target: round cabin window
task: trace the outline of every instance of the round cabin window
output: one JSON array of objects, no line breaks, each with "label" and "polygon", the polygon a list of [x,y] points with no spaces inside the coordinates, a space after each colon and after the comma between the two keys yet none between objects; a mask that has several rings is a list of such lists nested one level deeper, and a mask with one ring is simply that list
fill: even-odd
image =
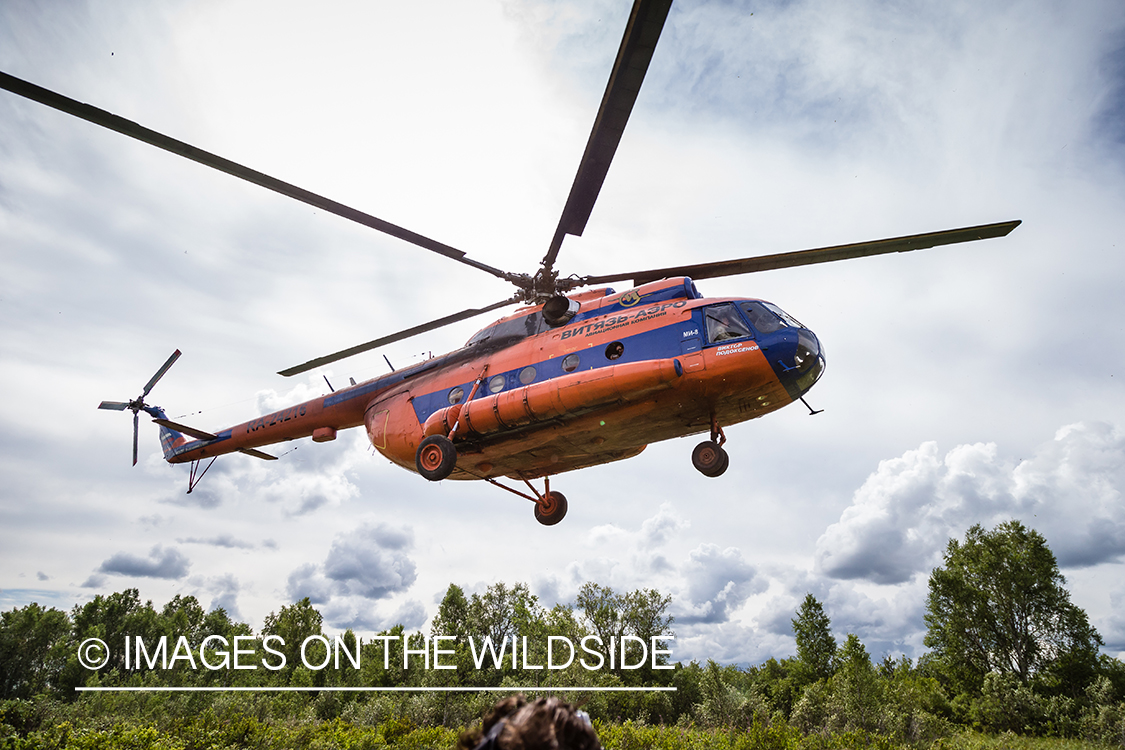
[{"label": "round cabin window", "polygon": [[605,353],[606,359],[613,360],[619,359],[622,355],[624,350],[624,346],[620,341],[610,343],[606,348]]},{"label": "round cabin window", "polygon": [[535,380],[536,374],[536,369],[532,366],[528,366],[521,370],[519,374],[519,379],[520,383],[525,385],[530,383]]},{"label": "round cabin window", "polygon": [[562,361],[562,369],[566,372],[572,372],[576,370],[579,364],[580,358],[577,353],[573,353],[566,356]]},{"label": "round cabin window", "polygon": [[454,405],[460,403],[464,396],[464,389],[458,385],[449,391],[448,398],[449,405]]},{"label": "round cabin window", "polygon": [[494,394],[503,390],[505,383],[505,376],[501,374],[502,375],[497,375],[490,379],[488,384],[489,392]]}]

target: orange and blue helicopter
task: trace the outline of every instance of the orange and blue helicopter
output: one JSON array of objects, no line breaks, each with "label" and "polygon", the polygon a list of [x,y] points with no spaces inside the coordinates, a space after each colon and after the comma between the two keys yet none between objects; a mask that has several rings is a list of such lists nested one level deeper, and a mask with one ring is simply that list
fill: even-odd
[{"label": "orange and blue helicopter", "polygon": [[[692,452],[692,465],[706,476],[719,477],[729,466],[723,427],[759,417],[795,402],[803,398],[825,371],[825,352],[817,336],[778,306],[755,298],[706,298],[696,289],[696,280],[940,246],[1008,235],[1019,220],[859,243],[709,263],[597,276],[560,276],[555,265],[564,237],[583,233],[633,107],[669,11],[672,0],[635,0],[602,102],[556,231],[538,270],[532,275],[504,271],[473,259],[457,249],[3,72],[0,87],[12,92],[391,235],[512,283],[518,289],[513,297],[481,308],[469,309],[283,370],[289,376],[520,302],[523,306],[477,332],[462,348],[213,433],[171,421],[162,409],[144,400],[180,355],[176,350],[130,402],[102,401],[98,408],[134,412],[133,461],[136,465],[140,411],[158,423],[164,458],[171,463],[190,463],[189,493],[218,456],[237,452],[268,460],[276,458],[258,448],[307,437],[318,443],[334,440],[340,430],[363,426],[372,445],[391,461],[430,480],[484,480],[534,502],[536,519],[547,526],[560,522],[568,510],[565,495],[549,487],[551,475],[637,456],[649,443],[695,434],[709,434]],[[499,481],[505,479],[524,482],[531,495]],[[600,285],[628,281],[632,287],[621,292]],[[530,481],[542,478],[542,492]]]}]

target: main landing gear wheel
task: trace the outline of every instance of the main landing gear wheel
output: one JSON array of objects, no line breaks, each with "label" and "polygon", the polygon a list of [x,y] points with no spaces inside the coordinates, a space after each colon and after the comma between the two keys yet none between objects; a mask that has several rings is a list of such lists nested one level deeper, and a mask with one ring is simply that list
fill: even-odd
[{"label": "main landing gear wheel", "polygon": [[449,476],[455,467],[457,459],[457,452],[455,447],[449,439],[442,435],[431,435],[423,440],[416,452],[416,464],[419,474],[431,481],[439,481]]},{"label": "main landing gear wheel", "polygon": [[555,491],[550,491],[536,501],[534,514],[537,521],[544,525],[554,525],[560,522],[565,516],[567,512],[567,500],[562,493]]},{"label": "main landing gear wheel", "polygon": [[726,471],[729,465],[729,457],[725,450],[715,442],[706,441],[697,445],[692,453],[692,462],[694,467],[704,475],[710,477],[718,477]]}]

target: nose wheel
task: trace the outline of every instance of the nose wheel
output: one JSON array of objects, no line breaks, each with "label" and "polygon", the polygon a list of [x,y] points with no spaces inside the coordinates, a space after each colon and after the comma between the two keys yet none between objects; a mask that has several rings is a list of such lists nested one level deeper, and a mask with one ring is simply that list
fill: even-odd
[{"label": "nose wheel", "polygon": [[709,477],[717,477],[723,474],[729,466],[729,456],[722,446],[726,439],[724,434],[714,415],[711,417],[711,439],[698,444],[692,451],[692,465],[701,473]]}]

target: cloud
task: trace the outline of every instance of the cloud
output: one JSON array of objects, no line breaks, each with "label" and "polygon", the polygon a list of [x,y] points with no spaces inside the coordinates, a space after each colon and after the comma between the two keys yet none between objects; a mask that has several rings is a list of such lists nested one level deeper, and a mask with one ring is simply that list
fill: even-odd
[{"label": "cloud", "polygon": [[89,576],[80,586],[83,588],[88,588],[95,589],[102,588],[108,580],[107,576],[95,573]]},{"label": "cloud", "polygon": [[686,580],[687,601],[681,601],[680,606],[684,608],[676,617],[677,621],[687,624],[705,623],[712,624],[728,621],[732,611],[742,605],[750,595],[764,591],[768,584],[758,577],[756,570],[743,559],[741,551],[732,547],[720,550],[719,546],[705,543],[690,552],[688,563],[682,568],[682,574]]},{"label": "cloud", "polygon": [[283,504],[288,516],[302,516],[327,507],[336,507],[359,495],[359,490],[344,474],[349,470],[354,452],[320,451],[307,451],[305,455],[324,454],[315,458],[312,467],[306,464],[287,466],[280,472],[274,471],[256,487],[255,494],[265,500]]},{"label": "cloud", "polygon": [[353,531],[335,536],[323,564],[306,563],[293,570],[288,578],[287,593],[293,602],[307,596],[312,603],[324,606],[323,613],[327,622],[339,627],[370,626],[383,621],[374,614],[372,604],[408,590],[417,578],[417,565],[409,555],[414,543],[413,531],[408,527],[395,527],[382,523],[362,525]]},{"label": "cloud", "polygon": [[691,523],[674,513],[669,503],[662,503],[656,515],[647,519],[642,523],[640,532],[641,548],[645,550],[652,550],[662,545],[675,534],[689,527]]},{"label": "cloud", "polygon": [[1106,649],[1111,655],[1116,654],[1119,659],[1125,657],[1125,586],[1116,588],[1110,595],[1111,615],[1106,619],[1104,627],[1100,628],[1100,633],[1104,640]]},{"label": "cloud", "polygon": [[403,602],[388,615],[380,615],[376,606],[366,600],[352,598],[350,599],[338,599],[322,609],[322,614],[327,622],[338,628],[345,629],[349,628],[356,632],[387,630],[397,625],[401,625],[408,631],[422,628],[428,616],[426,607],[419,600],[409,599]]},{"label": "cloud", "polygon": [[[1122,494],[1125,489],[1125,431],[1104,422],[1070,424],[1058,430],[1053,440],[1040,447],[1034,458],[1020,465],[1013,474],[1014,491],[1025,523],[1037,527],[1047,538],[1062,567],[1086,567],[1121,559],[1125,552],[1125,505]],[[1025,515],[1028,509],[1037,514],[1030,518]]]},{"label": "cloud", "polygon": [[936,443],[928,442],[898,458],[882,461],[857,492],[837,523],[829,526],[816,545],[816,568],[833,579],[860,579],[883,584],[901,583],[936,566],[950,537],[960,537],[974,522],[988,526],[1013,517],[1044,534],[1062,567],[1083,567],[1119,560],[1125,553],[1125,509],[1121,501],[1121,488],[1125,486],[1125,434],[1110,425],[1094,421],[1060,428],[1053,440],[1040,446],[1031,459],[1021,462],[1001,456],[995,443],[958,446],[941,456]]},{"label": "cloud", "polygon": [[307,597],[314,604],[328,603],[332,597],[331,588],[327,580],[319,573],[318,566],[312,563],[307,563],[294,570],[288,577],[287,594],[291,601],[299,601]]},{"label": "cloud", "polygon": [[380,523],[373,526],[366,525],[335,540],[323,566],[324,576],[337,583],[342,591],[365,598],[380,599],[409,587],[416,578],[416,564],[405,554],[413,543],[413,535],[408,529],[396,529]]},{"label": "cloud", "polygon": [[[194,489],[190,494],[178,491],[163,498],[160,502],[183,507],[206,509],[213,509],[222,504],[222,494],[213,487],[200,487]],[[214,476],[208,478],[214,480]]]},{"label": "cloud", "polygon": [[[182,544],[199,544],[231,549],[252,549],[256,546],[254,543],[238,539],[229,534],[223,534],[218,536],[209,538],[200,538],[196,537],[178,538],[176,541]],[[269,546],[264,543],[263,546]]]},{"label": "cloud", "polygon": [[237,598],[242,586],[232,573],[209,580],[206,588],[213,595],[208,611],[212,611],[223,608],[231,619],[237,621],[242,620],[242,616],[237,603]]},{"label": "cloud", "polygon": [[156,545],[150,551],[147,558],[123,552],[119,552],[103,562],[97,571],[101,573],[122,575],[126,576],[165,579],[180,579],[186,576],[190,567],[190,561],[176,548],[165,549],[162,545]]}]

